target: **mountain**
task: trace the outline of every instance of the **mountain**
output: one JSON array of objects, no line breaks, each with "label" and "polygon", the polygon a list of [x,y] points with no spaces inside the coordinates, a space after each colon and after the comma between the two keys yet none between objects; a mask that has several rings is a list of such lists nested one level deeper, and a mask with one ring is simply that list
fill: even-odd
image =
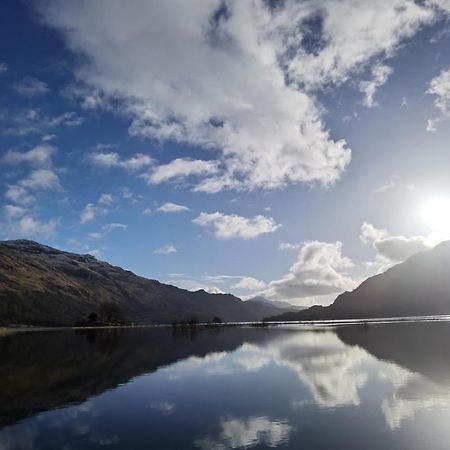
[{"label": "mountain", "polygon": [[254,304],[258,304],[272,307],[276,308],[285,312],[290,312],[299,311],[305,309],[305,307],[294,305],[288,302],[280,301],[273,301],[269,300],[262,296],[257,296],[247,300],[247,303]]},{"label": "mountain", "polygon": [[257,321],[266,316],[276,314],[279,310],[270,306],[247,303],[230,294],[211,294],[201,290],[194,292],[189,291],[138,276],[131,272],[98,260],[90,255],[80,255],[59,250],[28,240],[0,241],[0,324],[10,325],[15,324],[48,325],[53,326],[72,325],[78,321],[86,321],[89,315],[98,311],[105,304],[112,305],[127,322],[142,324],[159,323],[169,323],[176,320],[187,320],[193,316],[202,321],[211,321],[216,315],[224,321]]},{"label": "mountain", "polygon": [[381,274],[369,278],[351,292],[345,292],[337,297],[333,304],[327,307],[319,306],[314,306],[298,313],[287,313],[271,317],[270,320],[313,320],[336,319],[352,319],[450,314],[450,241],[446,241],[430,250],[416,254],[411,257],[404,262],[393,267]]}]

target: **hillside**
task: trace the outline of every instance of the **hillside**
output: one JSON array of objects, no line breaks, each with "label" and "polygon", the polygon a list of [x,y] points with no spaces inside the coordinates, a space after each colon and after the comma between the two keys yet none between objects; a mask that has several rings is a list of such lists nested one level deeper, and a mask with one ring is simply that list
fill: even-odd
[{"label": "hillside", "polygon": [[450,240],[440,244],[432,249],[412,256],[404,262],[393,267],[381,274],[369,278],[351,292],[345,292],[337,297],[333,304],[327,307],[319,306],[314,306],[298,313],[287,313],[271,317],[270,320],[311,320],[392,317],[450,314]]},{"label": "hillside", "polygon": [[91,313],[96,313],[103,303],[113,304],[121,313],[126,321],[140,324],[164,323],[196,317],[201,321],[209,321],[216,315],[225,321],[250,321],[259,320],[268,315],[277,314],[278,309],[269,305],[247,303],[230,294],[210,294],[202,290],[192,292],[138,276],[131,272],[98,260],[90,255],[81,255],[62,251],[27,240],[0,241],[0,324],[6,325],[17,324],[48,325],[72,325],[79,320],[86,320]]}]

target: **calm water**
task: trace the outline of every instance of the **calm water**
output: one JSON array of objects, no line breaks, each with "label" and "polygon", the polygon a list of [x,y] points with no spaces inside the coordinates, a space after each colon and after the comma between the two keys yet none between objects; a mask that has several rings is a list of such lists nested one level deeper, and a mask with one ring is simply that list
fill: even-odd
[{"label": "calm water", "polygon": [[64,331],[21,333],[0,337],[0,450],[52,449],[65,450],[108,448],[115,449],[197,449],[204,450],[285,448],[300,449],[449,449],[450,438],[450,322],[351,326],[315,330],[293,327],[263,329],[251,328],[230,328],[183,333],[160,329],[97,331],[82,332]]}]

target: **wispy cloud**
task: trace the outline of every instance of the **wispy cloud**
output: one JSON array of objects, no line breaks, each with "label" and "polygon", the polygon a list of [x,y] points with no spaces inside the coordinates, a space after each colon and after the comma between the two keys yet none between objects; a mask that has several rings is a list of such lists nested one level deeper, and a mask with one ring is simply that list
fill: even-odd
[{"label": "wispy cloud", "polygon": [[51,91],[46,83],[36,78],[30,77],[26,77],[21,80],[13,85],[13,87],[18,94],[25,97],[35,97],[43,95]]}]

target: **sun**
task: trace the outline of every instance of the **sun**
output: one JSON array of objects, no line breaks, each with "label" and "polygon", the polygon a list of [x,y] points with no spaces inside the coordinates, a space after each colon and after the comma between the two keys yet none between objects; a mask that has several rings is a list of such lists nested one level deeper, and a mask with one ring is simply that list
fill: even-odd
[{"label": "sun", "polygon": [[426,203],[422,209],[421,214],[423,219],[427,224],[433,231],[449,233],[450,231],[450,198],[443,197],[432,199]]}]

